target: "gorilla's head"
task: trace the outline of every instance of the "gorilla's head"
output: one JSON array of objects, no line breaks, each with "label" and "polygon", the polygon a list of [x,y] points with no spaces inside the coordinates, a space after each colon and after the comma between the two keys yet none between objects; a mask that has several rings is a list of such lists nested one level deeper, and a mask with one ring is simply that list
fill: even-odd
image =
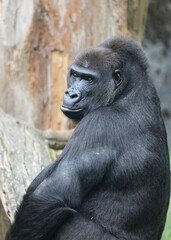
[{"label": "gorilla's head", "polygon": [[145,85],[148,64],[144,54],[140,47],[135,42],[128,38],[124,37],[113,37],[94,47],[86,49],[79,54],[71,65],[69,70],[67,79],[68,83],[68,88],[65,92],[61,109],[66,116],[74,120],[79,120],[92,111],[100,107],[108,106],[114,104],[114,102],[128,94],[135,92]]}]

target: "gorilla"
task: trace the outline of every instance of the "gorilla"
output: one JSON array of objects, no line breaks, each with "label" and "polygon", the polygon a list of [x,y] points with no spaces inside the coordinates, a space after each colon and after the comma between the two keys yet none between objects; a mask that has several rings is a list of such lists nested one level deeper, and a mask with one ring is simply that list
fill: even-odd
[{"label": "gorilla", "polygon": [[142,50],[134,41],[126,37],[120,36],[108,39],[96,46],[84,50],[78,55],[70,66],[67,78],[68,82],[68,88],[65,92],[61,109],[66,116],[78,122],[74,132],[58,159],[43,170],[33,181],[27,191],[16,213],[14,222],[6,236],[6,240],[160,240],[164,228],[170,195],[169,160],[166,132],[161,114],[160,103],[154,87],[149,78],[148,63]]}]

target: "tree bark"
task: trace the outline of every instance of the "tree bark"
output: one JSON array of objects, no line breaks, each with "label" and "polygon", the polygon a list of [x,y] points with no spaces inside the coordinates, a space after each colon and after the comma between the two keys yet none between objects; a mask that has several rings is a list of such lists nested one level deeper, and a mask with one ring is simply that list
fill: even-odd
[{"label": "tree bark", "polygon": [[20,202],[24,193],[35,176],[47,165],[52,162],[55,155],[49,149],[39,133],[25,124],[20,122],[16,119],[0,111],[0,230],[0,239],[2,233],[2,236],[9,226],[9,222],[8,218],[13,221],[15,211],[17,206]]}]

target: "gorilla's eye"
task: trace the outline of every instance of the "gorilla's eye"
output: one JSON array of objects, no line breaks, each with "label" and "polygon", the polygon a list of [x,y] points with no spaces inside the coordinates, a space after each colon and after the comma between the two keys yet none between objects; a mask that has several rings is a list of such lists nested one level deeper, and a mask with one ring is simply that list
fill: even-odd
[{"label": "gorilla's eye", "polygon": [[119,69],[115,69],[117,70],[114,70],[113,76],[115,83],[115,87],[117,87],[121,84],[122,80],[121,77],[121,73]]},{"label": "gorilla's eye", "polygon": [[88,82],[92,82],[94,80],[90,77],[88,77],[87,80]]},{"label": "gorilla's eye", "polygon": [[73,73],[73,77],[76,78],[79,76],[75,73]]}]

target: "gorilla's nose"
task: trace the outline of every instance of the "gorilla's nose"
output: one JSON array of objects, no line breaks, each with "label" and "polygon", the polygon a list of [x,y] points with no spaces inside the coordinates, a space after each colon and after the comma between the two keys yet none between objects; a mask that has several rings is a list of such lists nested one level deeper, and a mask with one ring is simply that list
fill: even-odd
[{"label": "gorilla's nose", "polygon": [[72,88],[68,88],[70,89],[67,89],[64,95],[64,100],[65,104],[73,106],[71,105],[73,105],[80,100],[81,94],[79,90]]}]

